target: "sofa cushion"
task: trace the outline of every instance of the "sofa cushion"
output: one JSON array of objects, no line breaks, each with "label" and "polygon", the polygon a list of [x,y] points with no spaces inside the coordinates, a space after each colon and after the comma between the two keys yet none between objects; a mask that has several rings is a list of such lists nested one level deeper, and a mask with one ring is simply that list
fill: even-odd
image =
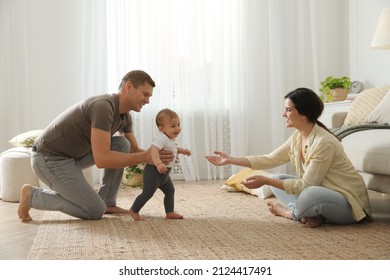
[{"label": "sofa cushion", "polygon": [[370,122],[385,123],[390,124],[390,89],[385,95],[381,101],[371,113],[367,116],[365,120],[366,122]]},{"label": "sofa cushion", "polygon": [[371,130],[360,131],[351,134],[342,139],[343,146],[346,153],[357,170],[369,173],[385,175],[390,175],[390,129],[373,129]]},{"label": "sofa cushion", "polygon": [[364,122],[366,117],[374,110],[383,98],[386,93],[390,88],[390,86],[384,86],[382,87],[374,88],[365,90],[357,95],[356,99],[352,103],[345,120],[343,126],[348,126],[360,124]]},{"label": "sofa cushion", "polygon": [[390,194],[390,176],[386,175],[384,175],[372,174],[363,172],[359,172],[363,179],[366,185],[367,189],[379,192],[384,193]]}]

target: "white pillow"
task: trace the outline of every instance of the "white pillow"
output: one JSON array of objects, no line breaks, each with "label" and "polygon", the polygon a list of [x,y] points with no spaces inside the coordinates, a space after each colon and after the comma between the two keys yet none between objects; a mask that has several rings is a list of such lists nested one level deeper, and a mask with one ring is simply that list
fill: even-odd
[{"label": "white pillow", "polygon": [[365,118],[365,122],[369,122],[384,123],[390,124],[390,90],[389,90],[380,102],[370,114]]},{"label": "white pillow", "polygon": [[[271,186],[265,185],[261,187],[256,189],[250,189],[243,187],[242,191],[246,192],[250,194],[258,197],[264,199],[273,196],[273,193],[270,187]],[[229,192],[239,192],[242,190],[239,190],[233,187],[226,185],[222,185],[220,188]]]},{"label": "white pillow", "polygon": [[20,147],[30,147],[34,144],[35,140],[43,131],[44,130],[34,130],[23,133],[22,133],[12,138],[9,142],[10,143],[15,146]]}]

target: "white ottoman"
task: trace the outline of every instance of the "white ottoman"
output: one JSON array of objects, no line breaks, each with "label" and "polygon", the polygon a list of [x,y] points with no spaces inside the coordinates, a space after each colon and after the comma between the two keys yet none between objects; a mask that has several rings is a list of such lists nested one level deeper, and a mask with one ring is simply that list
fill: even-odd
[{"label": "white ottoman", "polygon": [[17,148],[12,148],[4,152],[0,155],[0,191],[1,197],[3,201],[14,202],[19,202],[20,196],[20,192],[23,185],[27,183],[37,186],[39,185],[38,178],[34,173],[31,167],[31,163],[30,148],[16,147]]}]

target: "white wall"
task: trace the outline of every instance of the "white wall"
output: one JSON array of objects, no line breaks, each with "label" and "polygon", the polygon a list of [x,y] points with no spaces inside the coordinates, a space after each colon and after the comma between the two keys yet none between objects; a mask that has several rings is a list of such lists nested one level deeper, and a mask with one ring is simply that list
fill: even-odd
[{"label": "white wall", "polygon": [[[50,121],[63,110],[73,103],[83,98],[82,85],[83,67],[83,59],[81,50],[83,42],[83,31],[82,26],[77,25],[82,15],[80,7],[74,7],[81,5],[79,1],[63,1],[54,5],[50,5],[49,0],[40,0],[28,2],[27,26],[28,42],[27,53],[29,70],[29,77],[28,77],[30,96],[35,99],[30,108],[33,117],[31,121],[31,127],[42,128]],[[74,18],[70,22],[69,18]]]},{"label": "white wall", "polygon": [[352,80],[358,80],[364,83],[365,88],[375,87],[390,84],[390,50],[379,50],[370,48],[371,43],[374,33],[382,8],[390,8],[390,0],[350,0],[350,76]]},{"label": "white wall", "polygon": [[[318,40],[320,45],[326,45],[326,48],[320,48],[317,50],[318,54],[318,81],[315,80],[317,87],[312,89],[318,93],[320,93],[320,81],[324,80],[327,76],[340,76],[349,75],[349,47],[348,43],[349,39],[349,30],[348,23],[349,19],[348,8],[348,1],[339,1],[340,8],[335,10],[335,5],[329,5],[328,0],[326,3],[320,2],[318,14],[318,17],[321,17],[320,23],[321,23],[317,31]],[[334,42],[330,44],[329,42]]]}]

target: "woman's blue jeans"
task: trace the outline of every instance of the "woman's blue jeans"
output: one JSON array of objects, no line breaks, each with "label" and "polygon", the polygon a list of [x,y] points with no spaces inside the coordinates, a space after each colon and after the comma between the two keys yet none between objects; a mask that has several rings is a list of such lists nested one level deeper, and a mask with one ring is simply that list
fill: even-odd
[{"label": "woman's blue jeans", "polygon": [[[281,202],[284,206],[291,210],[293,219],[298,221],[305,217],[315,217],[320,215],[324,218],[326,222],[337,224],[349,224],[358,223],[353,218],[352,209],[346,198],[341,193],[321,186],[311,186],[306,188],[298,195],[288,194],[283,190],[273,187],[271,189],[274,194]],[[274,177],[277,179],[294,179],[297,177],[290,175],[279,175]]]},{"label": "woman's blue jeans", "polygon": [[[115,206],[117,193],[119,189],[123,174],[123,168],[111,169],[104,169],[104,175],[100,183],[100,187],[98,192],[89,184],[83,174],[82,170],[93,165],[94,161],[92,152],[79,159],[71,158],[66,156],[44,155],[38,151],[32,153],[32,167],[38,178],[46,184],[50,189],[33,188],[30,198],[30,204],[32,208],[51,211],[59,211],[78,218],[90,220],[96,219],[100,219],[106,211],[106,206]],[[130,144],[128,140],[121,136],[115,136],[111,138],[111,150],[129,153],[130,149]]]}]

